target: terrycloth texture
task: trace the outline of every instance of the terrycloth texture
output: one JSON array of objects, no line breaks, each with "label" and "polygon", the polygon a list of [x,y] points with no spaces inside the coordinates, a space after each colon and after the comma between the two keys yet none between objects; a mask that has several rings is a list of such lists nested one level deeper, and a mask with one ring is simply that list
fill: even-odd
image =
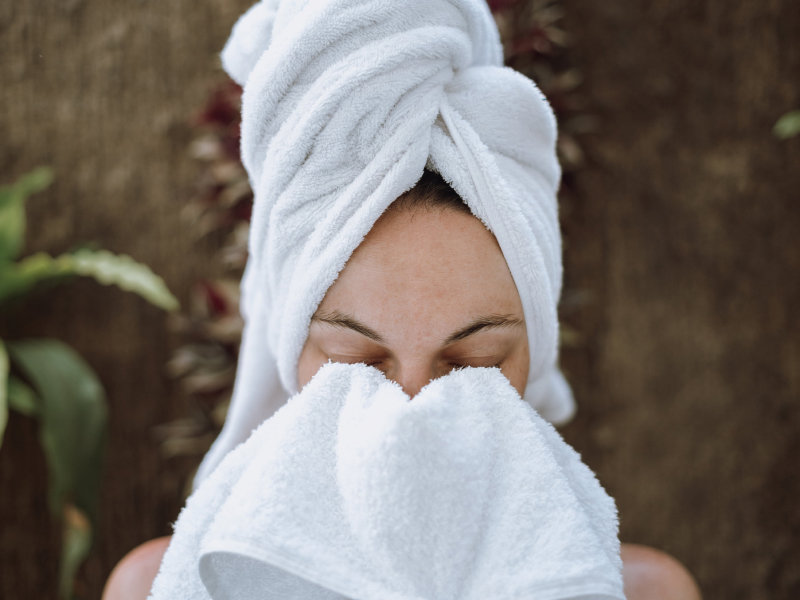
[{"label": "terrycloth texture", "polygon": [[624,599],[615,505],[580,458],[540,416],[521,398],[498,369],[464,369],[434,381],[411,400],[374,368],[362,365],[327,364],[306,387],[225,458],[186,503],[151,593],[151,600],[235,599],[240,600],[489,600]]},{"label": "terrycloth texture", "polygon": [[502,50],[496,25],[483,0],[262,0],[240,18],[222,54],[225,70],[244,87],[242,103],[242,158],[255,193],[248,262],[243,282],[242,311],[247,321],[234,394],[225,428],[201,467],[197,480],[201,481],[227,453],[298,390],[297,363],[315,310],[349,257],[390,203],[417,183],[426,166],[443,176],[498,239],[522,300],[530,345],[530,376],[525,398],[545,418],[556,424],[569,418],[575,409],[570,389],[556,366],[558,343],[557,305],[562,279],[561,248],[556,197],[561,172],[555,154],[556,124],[550,106],[531,80],[502,65]]}]

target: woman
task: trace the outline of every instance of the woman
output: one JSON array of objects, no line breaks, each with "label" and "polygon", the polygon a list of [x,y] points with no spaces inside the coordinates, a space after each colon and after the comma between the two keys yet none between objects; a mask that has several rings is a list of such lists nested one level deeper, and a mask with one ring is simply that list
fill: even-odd
[{"label": "woman", "polygon": [[[330,287],[313,319],[298,366],[300,380],[304,386],[325,362],[364,362],[378,367],[412,396],[431,380],[461,366],[498,366],[521,395],[524,391],[528,367],[528,349],[521,303],[512,278],[496,240],[439,176],[427,172],[418,186],[398,200],[378,222],[348,262],[337,281]],[[622,544],[626,596],[630,599],[690,600],[700,597],[693,579],[679,563],[664,553],[642,546]],[[170,538],[160,538],[137,548],[122,560],[110,577],[104,596],[108,600],[130,600],[146,598]]]},{"label": "woman", "polygon": [[[461,367],[497,366],[521,396],[545,418],[556,423],[569,419],[574,409],[570,390],[557,368],[558,327],[556,309],[562,280],[556,196],[560,174],[555,154],[555,124],[552,111],[531,81],[502,66],[502,49],[494,22],[482,0],[410,0],[388,3],[377,0],[263,0],[240,19],[222,55],[225,68],[243,87],[242,157],[255,192],[249,260],[244,280],[242,308],[247,321],[234,396],[225,428],[201,467],[196,484],[218,465],[221,459],[308,381],[326,361],[370,364],[398,383],[411,398],[430,381]],[[691,576],[672,558],[643,546],[622,547],[627,598],[700,598]],[[109,579],[105,598],[145,598],[167,543],[165,538],[145,544],[123,560]]]}]

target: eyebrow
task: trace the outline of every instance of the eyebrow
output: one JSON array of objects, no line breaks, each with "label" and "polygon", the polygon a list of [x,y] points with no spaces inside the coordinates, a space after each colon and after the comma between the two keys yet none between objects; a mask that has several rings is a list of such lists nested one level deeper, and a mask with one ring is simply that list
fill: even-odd
[{"label": "eyebrow", "polygon": [[352,316],[342,313],[337,310],[327,313],[315,314],[312,318],[312,322],[316,322],[325,323],[337,327],[354,331],[381,344],[386,344],[385,340],[382,336],[366,325],[360,322]]},{"label": "eyebrow", "polygon": [[512,315],[488,315],[479,317],[461,329],[452,334],[445,340],[444,345],[448,345],[464,339],[480,331],[488,329],[496,329],[513,327],[517,327],[523,325],[524,321]]},{"label": "eyebrow", "polygon": [[[462,340],[480,331],[488,329],[495,329],[522,326],[524,321],[512,315],[485,315],[477,318],[462,328],[450,335],[444,342],[445,346]],[[312,322],[325,323],[337,327],[354,331],[381,344],[386,344],[385,340],[380,334],[350,315],[335,310],[328,313],[315,314],[312,318]]]}]

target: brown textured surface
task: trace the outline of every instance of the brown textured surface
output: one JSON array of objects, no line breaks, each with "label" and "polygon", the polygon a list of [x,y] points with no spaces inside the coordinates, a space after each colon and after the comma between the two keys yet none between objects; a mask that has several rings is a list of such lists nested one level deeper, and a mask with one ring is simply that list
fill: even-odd
[{"label": "brown textured surface", "polygon": [[[250,2],[225,0],[110,2],[106,0],[0,2],[0,172],[5,183],[39,164],[51,164],[57,173],[54,187],[30,200],[28,250],[62,251],[87,240],[150,264],[184,302],[194,278],[208,274],[208,248],[194,243],[179,213],[190,191],[196,168],[185,152],[193,134],[187,127],[187,117],[204,102],[210,83],[219,79],[215,58],[233,23]],[[98,549],[79,577],[86,598],[98,598],[110,569],[126,552],[147,539],[168,533],[180,507],[181,490],[189,466],[188,462],[162,460],[151,435],[152,426],[186,415],[189,408],[162,374],[173,341],[166,332],[164,314],[137,297],[85,281],[39,297],[0,323],[0,335],[49,335],[73,344],[97,370],[109,395],[111,440],[101,506],[102,524]],[[0,596],[3,600],[54,599],[60,532],[49,520],[44,494],[45,470],[32,421],[13,415],[0,456]]]},{"label": "brown textured surface", "polygon": [[566,27],[577,39],[571,59],[583,70],[591,110],[601,118],[600,130],[584,139],[591,166],[577,175],[578,195],[565,219],[567,287],[588,288],[595,297],[591,306],[567,318],[588,336],[587,347],[564,352],[564,365],[573,373],[580,405],[579,418],[565,432],[619,503],[622,539],[667,549],[691,568],[708,598],[800,599],[800,441],[800,320],[800,138],[780,143],[770,132],[779,115],[800,105],[800,4],[793,1],[705,1],[660,0],[655,2],[566,0]]},{"label": "brown textured surface", "polygon": [[[694,571],[708,598],[800,598],[799,428],[800,338],[799,323],[800,139],[779,143],[769,132],[778,115],[800,104],[800,5],[794,0],[678,1],[590,0],[566,0],[567,28],[576,38],[572,59],[584,71],[590,110],[601,117],[601,129],[585,139],[591,165],[577,176],[578,193],[565,210],[567,288],[591,290],[594,303],[565,317],[586,336],[585,346],[565,351],[564,358],[581,406],[578,419],[564,431],[619,502],[624,540],[651,544],[672,552]],[[248,0],[110,2],[102,0],[0,2],[0,171],[5,182],[39,164],[52,164],[58,173],[55,187],[31,200],[29,248],[58,252],[87,239],[151,264],[184,301],[191,281],[207,271],[207,252],[193,241],[178,215],[195,170],[184,154],[190,135],[184,121],[216,78],[214,57]],[[166,533],[180,506],[180,486],[190,465],[158,458],[150,427],[185,414],[186,406],[162,375],[171,344],[162,313],[134,297],[86,282],[40,297],[0,324],[0,335],[51,335],[72,343],[95,366],[107,388],[111,404],[111,439],[98,550],[80,576],[84,596],[97,599],[108,572],[122,555],[141,541]],[[31,421],[14,416],[0,455],[0,599],[53,598],[58,540],[45,508],[43,463]]]}]

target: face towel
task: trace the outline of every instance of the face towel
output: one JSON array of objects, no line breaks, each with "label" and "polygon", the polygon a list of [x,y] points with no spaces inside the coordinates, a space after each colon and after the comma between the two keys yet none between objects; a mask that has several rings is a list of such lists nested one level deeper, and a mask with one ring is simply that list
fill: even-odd
[{"label": "face towel", "polygon": [[555,151],[556,123],[550,106],[532,81],[504,65],[498,29],[484,0],[261,0],[239,19],[221,55],[225,69],[244,88],[242,100],[241,153],[255,196],[249,243],[249,257],[243,280],[241,308],[246,321],[235,388],[225,427],[201,466],[195,483],[200,483],[233,448],[298,390],[297,365],[314,311],[348,259],[390,203],[415,185],[426,168],[441,174],[497,239],[522,300],[530,348],[530,371],[524,398],[546,419],[557,424],[571,417],[575,405],[568,385],[557,367],[558,341],[557,305],[562,279],[561,247],[556,196],[561,174]]},{"label": "face towel", "polygon": [[230,454],[190,497],[175,526],[175,532],[151,592],[150,600],[490,600],[624,599],[615,505],[574,450],[521,398],[498,369],[463,369],[433,381],[412,399],[374,367],[328,363],[310,383]]}]

